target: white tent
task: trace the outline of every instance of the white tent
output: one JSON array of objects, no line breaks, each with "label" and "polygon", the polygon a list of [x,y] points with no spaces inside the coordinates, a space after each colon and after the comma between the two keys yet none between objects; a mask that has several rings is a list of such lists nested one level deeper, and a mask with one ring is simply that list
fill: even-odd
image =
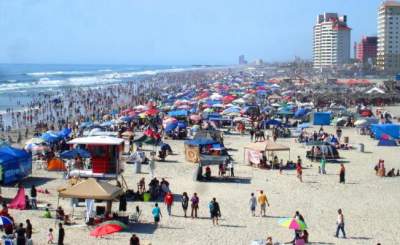
[{"label": "white tent", "polygon": [[385,91],[379,88],[375,87],[365,92],[368,94],[385,94]]}]

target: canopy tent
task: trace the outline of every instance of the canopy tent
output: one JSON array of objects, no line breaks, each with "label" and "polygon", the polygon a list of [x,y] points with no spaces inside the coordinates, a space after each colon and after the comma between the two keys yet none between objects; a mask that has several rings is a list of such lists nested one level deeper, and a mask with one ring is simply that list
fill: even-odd
[{"label": "canopy tent", "polygon": [[93,178],[89,178],[78,183],[72,186],[58,189],[59,197],[64,198],[79,198],[84,199],[105,200],[112,201],[124,193],[122,189],[107,182],[102,181],[98,181]]},{"label": "canopy tent", "polygon": [[64,162],[60,159],[58,158],[54,158],[50,160],[47,165],[47,170],[50,171],[65,171],[66,169]]},{"label": "canopy tent", "polygon": [[86,137],[76,138],[66,143],[71,144],[87,144],[96,145],[94,144],[103,145],[119,145],[123,143],[125,141],[124,140],[119,138],[106,136],[89,136],[91,137]]},{"label": "canopy tent", "polygon": [[266,140],[268,141],[261,142],[251,143],[244,147],[244,159],[246,163],[247,163],[251,162],[255,164],[259,164],[261,159],[261,153],[265,151],[265,152],[269,152],[271,153],[279,151],[288,151],[289,153],[289,160],[290,158],[290,148],[287,146],[276,143],[272,141]]},{"label": "canopy tent", "polygon": [[200,152],[202,147],[209,146],[211,147],[213,144],[217,144],[220,143],[212,139],[206,138],[197,138],[190,140],[186,140],[184,144],[185,146],[185,159],[190,162],[197,163],[200,161]]},{"label": "canopy tent", "polygon": [[31,155],[26,152],[26,151],[15,148],[8,146],[0,147],[0,176],[1,180],[4,184],[8,184],[13,182],[18,181],[27,176],[32,172],[32,159]]}]

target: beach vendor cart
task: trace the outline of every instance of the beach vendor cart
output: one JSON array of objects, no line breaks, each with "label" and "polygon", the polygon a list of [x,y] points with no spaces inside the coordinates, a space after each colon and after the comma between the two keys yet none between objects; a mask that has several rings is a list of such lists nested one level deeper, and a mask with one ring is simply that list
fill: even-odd
[{"label": "beach vendor cart", "polygon": [[124,148],[124,140],[119,138],[106,136],[93,136],[89,137],[76,138],[66,143],[77,146],[86,149],[90,154],[90,166],[85,169],[75,169],[70,171],[70,176],[75,177],[83,177],[106,178],[117,178],[119,174],[123,171],[123,167],[122,163],[120,159],[122,152]]}]

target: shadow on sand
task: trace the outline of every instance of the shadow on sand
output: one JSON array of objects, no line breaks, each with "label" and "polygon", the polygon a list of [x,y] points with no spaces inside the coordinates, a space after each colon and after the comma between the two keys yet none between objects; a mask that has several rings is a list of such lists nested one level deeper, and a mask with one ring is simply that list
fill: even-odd
[{"label": "shadow on sand", "polygon": [[251,178],[249,177],[212,177],[208,180],[204,179],[200,182],[222,183],[229,183],[246,184],[251,184]]}]

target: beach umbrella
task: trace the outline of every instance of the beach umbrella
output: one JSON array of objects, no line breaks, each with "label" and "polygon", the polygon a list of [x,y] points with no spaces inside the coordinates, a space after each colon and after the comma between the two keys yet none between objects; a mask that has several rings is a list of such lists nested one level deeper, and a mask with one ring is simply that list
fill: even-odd
[{"label": "beach umbrella", "polygon": [[110,220],[108,221],[102,222],[101,225],[112,224],[118,225],[122,227],[124,230],[128,228],[128,226],[122,222],[117,220]]},{"label": "beach umbrella", "polygon": [[121,136],[126,137],[130,137],[135,135],[134,132],[130,131],[126,131],[122,133]]},{"label": "beach umbrella", "polygon": [[215,93],[213,94],[209,97],[211,100],[219,100],[223,99],[223,96],[217,93]]},{"label": "beach umbrella", "polygon": [[145,112],[146,114],[146,115],[150,116],[154,116],[157,115],[158,111],[157,109],[153,108],[150,109]]},{"label": "beach umbrella", "polygon": [[115,224],[103,224],[105,225],[100,224],[100,225],[90,232],[90,234],[91,236],[100,237],[107,235],[109,235],[123,230],[124,229],[121,225]]},{"label": "beach umbrella", "polygon": [[5,216],[0,216],[0,225],[4,226],[5,225],[12,225],[13,223],[11,219]]},{"label": "beach umbrella", "polygon": [[201,116],[196,114],[192,114],[194,115],[190,115],[189,119],[190,117],[190,120],[195,121],[200,121],[201,120]]},{"label": "beach umbrella", "polygon": [[278,221],[278,224],[283,227],[295,230],[305,230],[307,229],[307,225],[302,221],[298,219],[292,218],[283,218]]}]

